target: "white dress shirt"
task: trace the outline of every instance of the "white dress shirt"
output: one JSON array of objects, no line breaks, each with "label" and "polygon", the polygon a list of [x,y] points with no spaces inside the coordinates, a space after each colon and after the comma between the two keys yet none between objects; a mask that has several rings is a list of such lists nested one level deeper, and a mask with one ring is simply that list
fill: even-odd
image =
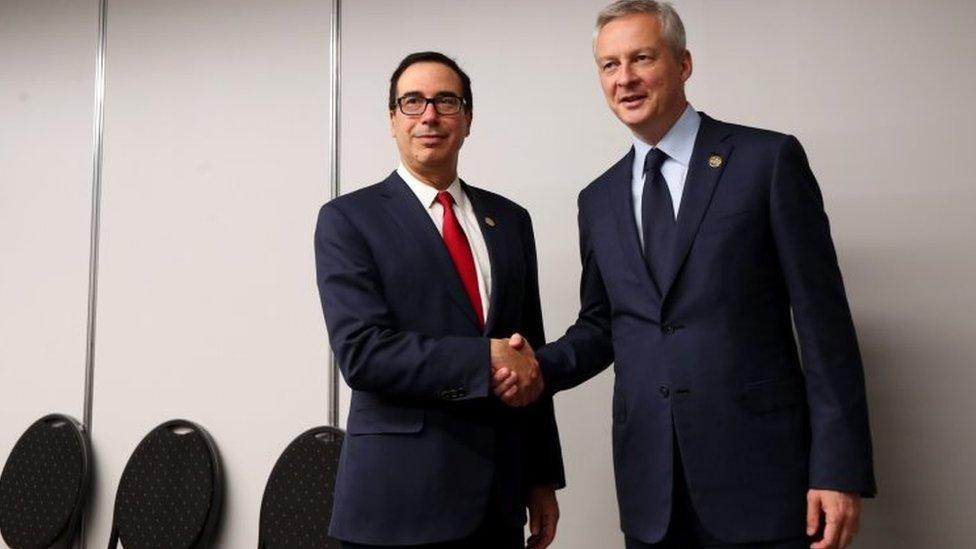
[{"label": "white dress shirt", "polygon": [[632,176],[632,191],[635,220],[640,241],[643,249],[643,237],[641,203],[644,186],[644,165],[645,157],[651,149],[658,148],[668,156],[661,166],[661,172],[668,186],[676,219],[678,214],[691,157],[701,122],[701,116],[688,104],[682,115],[655,146],[644,142],[634,135],[634,144],[635,152]]},{"label": "white dress shirt", "polygon": [[[491,266],[485,240],[471,202],[463,191],[457,177],[446,190],[454,198],[454,212],[469,243],[474,258],[483,313],[485,317],[481,321],[486,323],[489,312],[491,292]],[[407,184],[430,216],[439,233],[443,236],[443,208],[436,198],[439,191],[435,188],[422,182],[401,163],[397,169],[397,173]]]}]

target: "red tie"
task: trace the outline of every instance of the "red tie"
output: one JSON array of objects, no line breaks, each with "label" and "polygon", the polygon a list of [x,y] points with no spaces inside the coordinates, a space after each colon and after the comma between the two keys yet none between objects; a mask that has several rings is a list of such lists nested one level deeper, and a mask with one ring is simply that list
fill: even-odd
[{"label": "red tie", "polygon": [[476,314],[480,328],[484,329],[484,319],[482,302],[480,295],[476,269],[472,252],[468,240],[453,211],[453,196],[448,192],[442,191],[437,194],[436,200],[443,206],[442,234],[445,244],[452,259]]}]

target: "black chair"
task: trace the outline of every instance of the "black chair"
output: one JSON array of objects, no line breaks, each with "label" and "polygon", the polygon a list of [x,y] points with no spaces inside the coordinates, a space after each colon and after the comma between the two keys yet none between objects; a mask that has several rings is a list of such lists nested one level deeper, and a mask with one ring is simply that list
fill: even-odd
[{"label": "black chair", "polygon": [[336,474],[344,435],[342,431],[332,427],[323,426],[310,429],[291,442],[276,462],[266,486],[261,506],[258,545],[259,549],[340,549],[340,543],[327,535],[332,512]]},{"label": "black chair", "polygon": [[216,533],[222,505],[223,477],[221,462],[214,441],[204,428],[187,420],[170,420],[155,428],[140,442],[127,463],[120,480],[115,502],[109,549],[116,548],[120,542],[127,549],[193,549],[209,547]]},{"label": "black chair", "polygon": [[14,549],[41,549],[59,547],[69,547],[79,532],[82,511],[86,501],[91,475],[91,450],[87,433],[80,423],[68,416],[60,414],[50,414],[33,423],[19,439],[12,450],[0,476],[0,533],[8,546]]}]

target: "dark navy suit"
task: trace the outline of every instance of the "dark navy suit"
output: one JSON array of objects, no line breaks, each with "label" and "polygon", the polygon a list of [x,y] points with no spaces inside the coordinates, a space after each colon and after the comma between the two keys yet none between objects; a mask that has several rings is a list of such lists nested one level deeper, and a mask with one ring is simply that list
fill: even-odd
[{"label": "dark navy suit", "polygon": [[345,440],[340,462],[330,535],[359,544],[408,545],[460,539],[472,533],[486,518],[519,529],[525,522],[526,489],[532,485],[563,485],[563,470],[551,399],[545,398],[526,408],[508,408],[491,394],[489,337],[505,337],[520,331],[536,346],[544,342],[532,224],[528,213],[513,202],[492,193],[462,184],[476,213],[488,249],[493,284],[486,328],[481,328],[439,232],[409,186],[395,172],[383,182],[332,200],[320,210],[315,238],[318,285],[331,345],[352,395]]},{"label": "dark navy suit", "polygon": [[807,488],[835,489],[873,495],[875,487],[863,375],[855,334],[820,192],[800,143],[791,136],[724,123],[703,115],[680,204],[670,278],[656,282],[647,268],[638,239],[631,193],[633,150],[581,192],[578,200],[582,270],[580,315],[564,337],[538,351],[547,385],[558,390],[575,386],[614,363],[613,452],[622,531],[648,544],[661,540],[669,525],[676,440],[692,503],[708,533],[726,542],[747,542],[804,536]]}]

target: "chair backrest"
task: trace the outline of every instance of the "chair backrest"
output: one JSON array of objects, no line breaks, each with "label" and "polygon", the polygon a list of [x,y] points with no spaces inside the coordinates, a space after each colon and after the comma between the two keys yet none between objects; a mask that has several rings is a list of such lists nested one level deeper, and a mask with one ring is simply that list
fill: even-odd
[{"label": "chair backrest", "polygon": [[79,422],[68,416],[60,414],[50,414],[33,423],[18,440],[11,452],[0,476],[0,533],[7,545],[14,549],[39,549],[70,544],[78,532],[82,510],[87,498],[91,473],[91,450],[87,434]]},{"label": "chair backrest", "polygon": [[266,486],[261,504],[258,549],[339,549],[340,543],[327,535],[332,512],[336,474],[344,435],[342,431],[332,427],[323,426],[310,429],[291,442],[276,462]]},{"label": "chair backrest", "polygon": [[126,549],[187,549],[208,547],[215,535],[221,511],[223,486],[222,469],[218,452],[213,440],[203,427],[186,420],[172,420],[161,424],[144,437],[131,456],[123,472],[116,495],[112,531],[109,548],[117,547],[119,540]]}]

